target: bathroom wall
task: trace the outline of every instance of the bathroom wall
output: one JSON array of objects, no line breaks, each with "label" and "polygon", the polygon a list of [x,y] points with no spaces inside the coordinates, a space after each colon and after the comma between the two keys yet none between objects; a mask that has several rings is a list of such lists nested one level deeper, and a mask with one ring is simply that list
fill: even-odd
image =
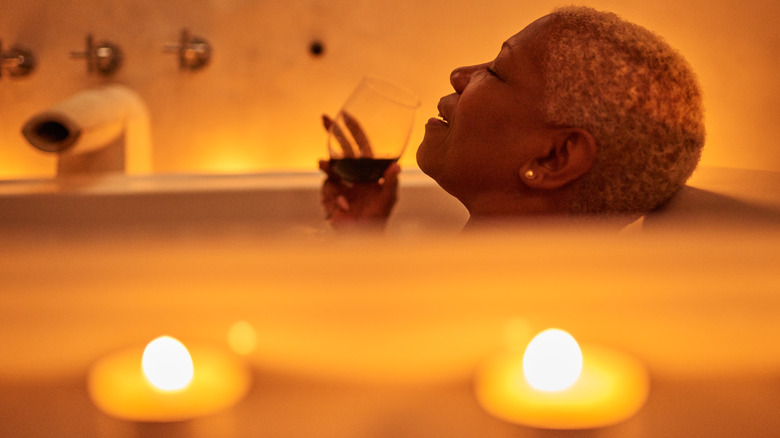
[{"label": "bathroom wall", "polygon": [[[0,0],[0,39],[5,49],[15,44],[28,46],[40,62],[36,71],[27,78],[0,77],[0,179],[51,176],[55,170],[54,158],[30,147],[19,133],[22,125],[31,115],[77,91],[105,83],[123,83],[140,92],[151,113],[154,169],[158,172],[238,173],[271,170],[314,170],[318,158],[325,156],[325,136],[320,124],[321,113],[335,113],[350,90],[365,73],[377,73],[394,77],[419,93],[424,102],[402,165],[414,168],[414,150],[423,133],[424,120],[435,115],[438,98],[450,92],[448,76],[453,67],[492,59],[503,40],[562,2],[546,1],[490,0],[484,3],[466,0],[400,0],[392,2],[357,0],[183,0],[160,2],[156,0]],[[773,0],[695,0],[685,1],[593,0],[589,5],[614,11],[661,34],[687,57],[701,78],[707,110],[708,142],[703,159],[704,165],[780,170],[780,148],[766,138],[780,117],[780,86],[775,76],[780,67],[780,31],[775,24],[780,15],[780,4]],[[83,49],[86,34],[118,44],[125,52],[125,65],[111,78],[87,75],[85,61],[70,59],[70,52]],[[202,72],[181,72],[174,55],[162,53],[163,44],[176,41],[183,27],[213,43],[214,61]],[[324,44],[324,52],[318,57],[309,52],[314,41]]]}]

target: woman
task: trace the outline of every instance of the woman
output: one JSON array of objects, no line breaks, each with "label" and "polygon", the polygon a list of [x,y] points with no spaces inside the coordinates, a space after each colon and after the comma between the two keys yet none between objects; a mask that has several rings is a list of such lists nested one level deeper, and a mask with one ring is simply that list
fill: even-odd
[{"label": "woman", "polygon": [[[578,217],[585,215],[605,215],[624,218],[627,223],[664,203],[684,185],[698,163],[705,136],[701,95],[696,78],[686,61],[654,33],[614,15],[583,7],[566,7],[540,18],[506,41],[495,59],[483,64],[455,69],[449,78],[455,92],[442,98],[438,105],[440,118],[430,119],[416,157],[421,170],[464,204],[470,215],[469,225],[496,220],[547,215]],[[319,165],[328,175],[322,191],[324,207],[333,226],[343,227],[357,222],[383,224],[395,204],[399,169],[392,165],[378,184],[343,185],[330,171],[326,161]]]}]

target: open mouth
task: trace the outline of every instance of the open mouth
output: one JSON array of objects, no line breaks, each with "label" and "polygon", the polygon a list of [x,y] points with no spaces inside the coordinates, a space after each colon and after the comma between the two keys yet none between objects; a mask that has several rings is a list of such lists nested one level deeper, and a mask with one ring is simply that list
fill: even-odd
[{"label": "open mouth", "polygon": [[449,129],[449,123],[445,118],[440,115],[436,117],[431,117],[428,121],[428,125],[439,126]]},{"label": "open mouth", "polygon": [[448,128],[449,128],[450,124],[450,122],[448,118],[440,111],[439,112],[437,116],[438,117],[432,117],[429,119],[429,123],[436,125],[442,126]]},{"label": "open mouth", "polygon": [[449,126],[450,122],[450,120],[445,111],[443,111],[442,105],[441,100],[437,106],[438,112],[437,118],[444,124]]}]

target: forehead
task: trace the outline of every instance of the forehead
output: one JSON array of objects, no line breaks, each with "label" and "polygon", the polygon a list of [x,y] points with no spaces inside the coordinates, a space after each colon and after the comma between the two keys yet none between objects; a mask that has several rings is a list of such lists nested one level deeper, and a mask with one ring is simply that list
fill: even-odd
[{"label": "forehead", "polygon": [[539,19],[505,41],[495,62],[501,65],[508,76],[512,78],[514,83],[526,92],[530,91],[539,92],[543,86],[543,78],[540,60],[542,59],[541,55],[540,32],[543,22]]},{"label": "forehead", "polygon": [[542,46],[541,42],[542,34],[546,24],[549,20],[549,16],[544,16],[531,23],[519,32],[508,39],[502,48],[503,50],[509,49],[510,53],[513,58],[519,58],[537,63],[540,58]]},{"label": "forehead", "polygon": [[527,116],[541,123],[546,91],[546,83],[541,65],[541,48],[545,46],[539,43],[544,22],[537,20],[504,42],[501,51],[494,62],[497,69],[505,78],[510,88],[508,96],[516,102],[518,108]]}]

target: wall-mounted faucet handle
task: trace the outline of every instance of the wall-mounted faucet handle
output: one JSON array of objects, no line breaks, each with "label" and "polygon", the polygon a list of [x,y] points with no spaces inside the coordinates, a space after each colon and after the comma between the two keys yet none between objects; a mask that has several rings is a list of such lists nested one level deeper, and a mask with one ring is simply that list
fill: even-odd
[{"label": "wall-mounted faucet handle", "polygon": [[178,55],[179,63],[180,70],[199,70],[205,67],[210,62],[212,51],[211,45],[204,39],[200,37],[191,35],[187,29],[183,29],[180,35],[180,39],[178,43],[171,43],[165,44],[163,50],[167,53],[174,53]]},{"label": "wall-mounted faucet handle", "polygon": [[3,51],[2,42],[0,42],[0,78],[5,70],[10,77],[21,77],[29,75],[36,68],[36,60],[32,52],[24,48],[17,46],[13,46],[7,51]]},{"label": "wall-mounted faucet handle", "polygon": [[92,35],[88,34],[85,41],[85,51],[77,51],[71,52],[71,57],[75,59],[85,59],[87,62],[87,69],[88,73],[92,73],[96,72],[102,75],[111,75],[121,67],[123,60],[122,50],[114,43],[107,41],[103,41],[95,43]]}]

